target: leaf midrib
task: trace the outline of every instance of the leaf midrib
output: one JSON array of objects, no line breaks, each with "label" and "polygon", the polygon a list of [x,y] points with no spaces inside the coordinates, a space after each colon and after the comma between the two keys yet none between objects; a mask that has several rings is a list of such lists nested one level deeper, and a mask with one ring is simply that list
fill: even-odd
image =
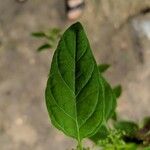
[{"label": "leaf midrib", "polygon": [[76,79],[75,81],[76,78],[75,79],[76,75],[76,57],[77,53],[76,55],[77,51],[77,33],[79,32],[75,33],[75,43],[74,56],[75,57],[74,62],[74,68],[75,72],[74,76],[75,74],[74,79],[75,80],[74,82],[75,96],[75,109],[76,113],[75,111],[76,118],[75,119],[77,131],[77,139],[79,144],[81,142],[80,131],[78,122],[77,109],[76,96]]}]

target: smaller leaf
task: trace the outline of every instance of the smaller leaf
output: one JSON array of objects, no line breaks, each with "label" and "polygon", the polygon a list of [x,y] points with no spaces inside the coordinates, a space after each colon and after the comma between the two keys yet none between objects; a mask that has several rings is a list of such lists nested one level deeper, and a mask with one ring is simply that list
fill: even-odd
[{"label": "smaller leaf", "polygon": [[116,85],[118,86],[114,87],[113,91],[117,99],[118,98],[120,97],[122,93],[122,89],[121,85]]},{"label": "smaller leaf", "polygon": [[[114,94],[115,94],[116,98],[119,98],[122,92],[122,88],[121,85],[116,86],[113,90]],[[117,112],[115,111],[112,116],[111,119],[114,119],[112,120],[117,121]]]},{"label": "smaller leaf", "polygon": [[62,29],[57,28],[53,28],[50,32],[52,35],[56,35],[60,34],[61,30]]},{"label": "smaller leaf", "polygon": [[111,118],[112,120],[117,121],[117,114],[118,113],[114,112]]},{"label": "smaller leaf", "polygon": [[44,32],[35,32],[31,34],[33,35],[32,36],[39,38],[47,37],[46,36]]},{"label": "smaller leaf", "polygon": [[143,119],[142,126],[143,128],[148,127],[150,128],[150,117],[146,117]]},{"label": "smaller leaf", "polygon": [[40,52],[47,49],[52,48],[52,45],[45,43],[47,44],[44,44],[37,49],[38,52]]},{"label": "smaller leaf", "polygon": [[100,73],[104,73],[110,66],[109,64],[101,64],[98,66]]},{"label": "smaller leaf", "polygon": [[109,134],[109,132],[106,126],[104,125],[102,125],[99,130],[94,136],[90,137],[90,138],[94,143],[98,143],[98,141],[106,139]]},{"label": "smaller leaf", "polygon": [[150,145],[150,118],[149,117],[145,117],[147,118],[144,118],[142,127],[136,132],[136,138],[140,140],[142,140],[144,145]]},{"label": "smaller leaf", "polygon": [[103,86],[105,87],[104,92],[105,97],[104,102],[105,106],[106,106],[104,110],[104,115],[106,123],[112,116],[116,109],[117,101],[116,100],[115,93],[114,95],[113,91],[111,87],[105,79],[103,77]]},{"label": "smaller leaf", "polygon": [[50,30],[47,34],[47,38],[53,42],[55,42],[60,38],[61,34],[61,29],[57,28],[54,28]]},{"label": "smaller leaf", "polygon": [[54,43],[58,40],[57,39],[56,37],[52,35],[48,35],[47,38],[49,40]]},{"label": "smaller leaf", "polygon": [[135,133],[139,128],[137,124],[133,122],[127,121],[120,121],[116,123],[114,124],[116,125],[114,125],[116,129],[124,132],[128,135],[132,135],[131,136],[135,134]]}]

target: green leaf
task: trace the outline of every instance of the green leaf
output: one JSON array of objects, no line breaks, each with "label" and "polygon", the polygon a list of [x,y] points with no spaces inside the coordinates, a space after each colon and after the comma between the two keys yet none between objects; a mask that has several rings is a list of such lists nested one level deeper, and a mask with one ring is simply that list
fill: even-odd
[{"label": "green leaf", "polygon": [[100,78],[102,78],[102,82],[104,89],[104,98],[103,105],[104,103],[103,107],[104,113],[103,111],[104,117],[103,124],[92,137],[91,139],[95,142],[98,142],[98,138],[102,135],[103,131],[101,130],[106,130],[103,132],[106,132],[105,135],[107,136],[108,134],[109,133],[105,131],[107,130],[106,126],[107,122],[111,117],[112,119],[113,114],[115,113],[116,105],[116,100],[115,96],[111,87],[103,77]]},{"label": "green leaf", "polygon": [[61,35],[61,29],[57,28],[54,28],[52,29],[46,34],[48,39],[54,42],[58,41],[57,40],[57,38],[58,40]]},{"label": "green leaf", "polygon": [[117,85],[119,86],[114,87],[113,91],[117,99],[118,98],[120,97],[122,93],[122,89],[121,85]]},{"label": "green leaf", "polygon": [[142,127],[140,124],[140,128],[136,133],[136,138],[142,140],[144,144],[145,145],[149,145],[150,147],[150,117],[145,117],[143,120]]},{"label": "green leaf", "polygon": [[47,49],[52,48],[52,45],[45,43],[47,44],[44,44],[37,49],[38,52],[40,52]]},{"label": "green leaf", "polygon": [[50,34],[55,35],[53,36],[58,35],[61,33],[61,29],[57,28],[53,28],[50,32]]},{"label": "green leaf", "polygon": [[150,129],[150,117],[145,117],[143,120],[142,124],[142,128],[149,127]]},{"label": "green leaf", "polygon": [[91,136],[97,131],[103,120],[103,114],[104,110],[103,109],[104,91],[103,80],[99,73],[98,67],[94,58],[87,38],[83,28],[80,23],[76,23],[69,28],[63,35],[54,54],[52,62],[51,67],[49,78],[47,84],[46,92],[45,94],[47,107],[51,120],[52,124],[57,128],[62,131],[67,135],[76,139],[80,142],[84,138]]},{"label": "green leaf", "polygon": [[[121,85],[116,86],[113,90],[114,94],[115,94],[116,98],[119,98],[122,92],[122,88]],[[111,118],[112,119],[115,121],[117,121],[117,113],[114,109],[114,112]]]},{"label": "green leaf", "polygon": [[109,64],[102,64],[98,66],[99,68],[100,73],[104,73],[110,66]]},{"label": "green leaf", "polygon": [[115,112],[116,106],[116,98],[111,87],[106,81],[103,77],[104,94],[104,108],[105,106],[104,111],[105,121],[107,121],[103,123],[105,123],[112,117]]},{"label": "green leaf", "polygon": [[131,136],[135,134],[136,130],[137,132],[139,128],[137,124],[133,122],[129,121],[118,121],[120,122],[116,122],[114,126],[115,126],[116,129],[122,131],[126,133],[126,134]]},{"label": "green leaf", "polygon": [[31,34],[33,35],[32,36],[39,38],[47,37],[46,36],[44,32],[35,32]]},{"label": "green leaf", "polygon": [[109,132],[106,126],[104,125],[102,125],[99,130],[99,132],[98,132],[94,135],[91,137],[90,138],[93,142],[97,144],[98,142],[98,141],[106,139],[109,134]]},{"label": "green leaf", "polygon": [[114,112],[111,118],[112,120],[117,121],[117,117],[118,119],[117,115],[117,114],[118,113]]}]

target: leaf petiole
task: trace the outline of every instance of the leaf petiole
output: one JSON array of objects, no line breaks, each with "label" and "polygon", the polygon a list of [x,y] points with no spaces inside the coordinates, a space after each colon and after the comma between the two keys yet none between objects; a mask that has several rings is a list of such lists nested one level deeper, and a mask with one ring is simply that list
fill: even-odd
[{"label": "leaf petiole", "polygon": [[80,141],[78,141],[78,143],[77,150],[83,150],[82,142]]}]

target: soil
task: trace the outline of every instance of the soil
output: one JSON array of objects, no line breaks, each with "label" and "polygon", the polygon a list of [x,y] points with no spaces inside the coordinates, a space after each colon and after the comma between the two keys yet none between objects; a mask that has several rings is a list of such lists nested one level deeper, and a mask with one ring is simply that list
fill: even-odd
[{"label": "soil", "polygon": [[[71,24],[74,23],[66,20],[65,13],[64,1],[56,0],[27,0],[23,2],[19,2],[16,0],[0,0],[0,150],[60,150],[74,147],[75,143],[60,132],[53,128],[50,123],[47,112],[44,99],[44,92],[47,78],[54,49],[37,54],[36,49],[42,41],[36,39],[31,36],[32,31],[46,30],[54,27],[58,27],[64,30]],[[119,118],[139,121],[145,116],[150,115],[150,58],[150,15],[149,11],[150,5],[150,0],[96,0],[94,1],[86,0],[86,7],[82,16],[79,20],[84,26],[89,37],[94,54],[98,63],[106,63],[111,64],[111,68],[105,73],[105,77],[111,82],[113,86],[120,84],[123,86],[123,92],[118,105]]]}]

